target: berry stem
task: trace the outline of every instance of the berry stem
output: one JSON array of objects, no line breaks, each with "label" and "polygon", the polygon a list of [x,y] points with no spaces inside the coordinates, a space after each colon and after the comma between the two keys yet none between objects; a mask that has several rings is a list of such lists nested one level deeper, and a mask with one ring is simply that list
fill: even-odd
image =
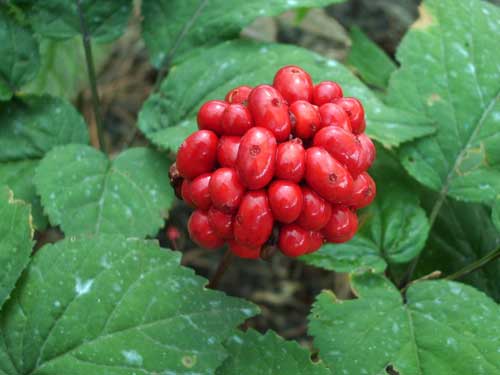
[{"label": "berry stem", "polygon": [[79,16],[83,43],[86,60],[87,69],[91,90],[93,110],[96,124],[99,147],[102,151],[106,152],[106,148],[103,131],[103,123],[98,92],[97,87],[97,83],[93,58],[91,43],[90,44],[91,37],[86,24],[81,4],[81,0],[76,0],[77,8]]},{"label": "berry stem", "polygon": [[214,289],[216,289],[218,285],[220,280],[230,265],[234,257],[231,251],[228,249],[219,263],[219,264],[214,274],[210,280],[207,286],[207,288]]},{"label": "berry stem", "polygon": [[497,248],[476,261],[470,264],[458,271],[446,277],[447,280],[455,280],[467,275],[475,271],[489,263],[499,258],[500,258],[500,248]]}]

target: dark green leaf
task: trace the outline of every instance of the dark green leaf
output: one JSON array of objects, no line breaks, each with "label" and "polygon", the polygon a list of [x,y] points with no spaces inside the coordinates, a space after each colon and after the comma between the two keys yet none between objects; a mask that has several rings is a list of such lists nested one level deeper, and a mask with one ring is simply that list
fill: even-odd
[{"label": "dark green leaf", "polygon": [[447,194],[459,200],[491,203],[500,190],[500,68],[500,50],[497,45],[500,38],[500,9],[484,1],[472,0],[426,0],[421,7],[421,17],[405,37],[396,55],[403,66],[391,79],[389,102],[406,110],[425,115],[429,122],[437,124],[438,130],[435,135],[417,140],[403,147],[402,152],[403,163],[411,175],[427,187],[440,192],[441,197]]},{"label": "dark green leaf", "polygon": [[292,374],[323,375],[330,374],[321,362],[313,363],[310,358],[311,353],[292,341],[286,341],[271,330],[267,331],[264,336],[251,329],[244,333],[238,333],[230,337],[224,346],[227,348],[229,356],[217,371],[216,375],[230,375],[253,374],[263,375]]},{"label": "dark green leaf", "polygon": [[8,15],[5,6],[0,5],[0,55],[1,59],[0,70],[0,101],[5,100],[9,100],[12,96],[21,86],[34,78],[39,68],[40,61],[38,44],[31,31],[16,21],[13,16]]},{"label": "dark green leaf", "polygon": [[31,223],[30,210],[28,205],[21,201],[15,200],[12,192],[5,187],[0,187],[0,272],[0,308],[8,298],[23,270],[27,266],[32,249],[32,243],[33,229]]},{"label": "dark green leaf", "polygon": [[71,143],[88,143],[89,138],[87,128],[83,119],[73,106],[66,101],[58,98],[29,96],[22,99],[15,99],[7,103],[0,104],[0,180],[14,191],[15,196],[32,204],[32,211],[34,223],[37,228],[43,228],[46,224],[46,219],[42,213],[41,207],[32,182],[34,171],[40,159],[55,146]]},{"label": "dark green leaf", "polygon": [[367,37],[359,27],[353,27],[350,32],[350,36],[352,44],[347,60],[347,64],[354,68],[355,72],[359,74],[364,82],[382,89],[386,89],[391,75],[397,68],[396,64],[391,60],[383,50]]},{"label": "dark green leaf", "polygon": [[354,96],[360,98],[365,105],[368,125],[367,131],[369,135],[387,145],[395,145],[432,132],[433,127],[417,126],[419,116],[392,109],[383,105],[378,98],[347,69],[335,61],[327,59],[309,51],[292,46],[256,43],[245,41],[235,41],[222,44],[214,48],[197,50],[183,62],[173,67],[161,87],[160,92],[151,96],[144,105],[139,117],[139,125],[141,129],[152,142],[164,148],[176,150],[184,138],[175,132],[184,135],[196,129],[196,113],[201,104],[210,99],[223,99],[227,91],[241,84],[257,85],[263,83],[271,83],[275,72],[284,65],[295,64],[309,71],[315,81],[326,80],[338,81],[343,87],[346,96]]},{"label": "dark green leaf", "polygon": [[116,233],[136,237],[154,236],[164,223],[164,218],[168,216],[168,211],[173,202],[174,196],[168,177],[169,164],[166,158],[153,150],[146,148],[130,148],[111,161],[102,153],[89,146],[81,145],[69,145],[56,148],[47,154],[38,167],[34,179],[37,191],[40,195],[44,209],[53,225],[60,225],[66,235],[73,235],[85,233]]},{"label": "dark green leaf", "polygon": [[321,357],[334,374],[358,375],[365,374],[385,374],[388,366],[402,375],[500,374],[500,307],[490,299],[473,288],[459,283],[446,281],[429,281],[419,282],[410,287],[404,303],[398,290],[386,279],[381,276],[367,274],[353,278],[353,287],[359,299],[348,301],[340,301],[330,292],[321,292],[310,316],[310,332],[314,337],[315,346],[319,349]]},{"label": "dark green leaf", "polygon": [[497,199],[497,200],[494,206],[493,207],[492,218],[495,225],[500,232],[500,199]]},{"label": "dark green leaf", "polygon": [[97,238],[66,239],[54,245],[47,245],[38,251],[0,317],[0,373],[41,375],[52,374],[76,375],[191,374],[213,374],[226,356],[222,343],[239,323],[257,312],[253,305],[204,288],[205,280],[195,275],[193,271],[180,266],[180,254],[159,247],[154,242],[104,235]]}]

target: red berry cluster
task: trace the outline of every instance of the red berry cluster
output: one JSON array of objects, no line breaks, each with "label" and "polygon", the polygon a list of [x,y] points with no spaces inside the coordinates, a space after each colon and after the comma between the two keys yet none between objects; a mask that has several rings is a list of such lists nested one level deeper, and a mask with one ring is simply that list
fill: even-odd
[{"label": "red berry cluster", "polygon": [[342,88],[336,82],[326,81],[314,85],[309,74],[297,66],[286,66],[277,71],[272,85],[242,86],[233,89],[221,100],[207,101],[199,110],[197,119],[199,130],[192,134],[182,143],[177,154],[176,167],[182,179],[180,193],[184,201],[196,208],[189,219],[188,228],[191,238],[201,246],[210,249],[220,247],[227,241],[232,252],[243,258],[258,258],[264,245],[275,245],[287,256],[298,256],[316,251],[325,242],[342,243],[352,238],[358,227],[356,210],[371,204],[376,192],[375,182],[366,172],[375,158],[374,144],[365,134],[364,108],[358,99],[343,96]]}]

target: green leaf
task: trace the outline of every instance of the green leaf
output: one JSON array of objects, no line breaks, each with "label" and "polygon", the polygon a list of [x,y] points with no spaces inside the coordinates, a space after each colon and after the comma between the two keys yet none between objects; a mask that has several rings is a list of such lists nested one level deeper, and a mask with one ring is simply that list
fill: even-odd
[{"label": "green leaf", "polygon": [[376,44],[358,27],[353,27],[350,32],[350,36],[352,44],[350,51],[347,58],[347,64],[353,68],[359,74],[363,81],[381,89],[386,89],[391,75],[397,68],[396,64],[392,61],[390,57]]},{"label": "green leaf", "polygon": [[275,72],[282,66],[292,64],[300,65],[310,73],[315,81],[326,80],[336,80],[343,86],[345,95],[358,97],[363,101],[366,110],[368,129],[368,134],[386,145],[395,145],[432,132],[434,128],[426,126],[417,126],[419,116],[388,108],[346,68],[335,61],[327,59],[309,51],[293,46],[257,43],[246,41],[234,41],[225,43],[213,48],[196,50],[185,61],[173,67],[157,94],[152,95],[146,102],[139,116],[139,127],[153,143],[163,148],[176,150],[182,141],[182,137],[172,135],[179,131],[184,135],[196,130],[196,113],[200,106],[209,99],[223,99],[227,91],[241,84],[255,85],[263,83],[271,83]]},{"label": "green leaf", "polygon": [[246,333],[238,333],[230,337],[224,346],[227,348],[229,356],[217,371],[216,375],[226,375],[257,374],[261,375],[290,374],[326,375],[330,373],[321,362],[313,363],[310,358],[311,354],[308,350],[301,348],[299,344],[293,341],[286,341],[271,330],[267,331],[265,335],[262,335],[250,328]]},{"label": "green leaf", "polygon": [[34,78],[39,68],[40,61],[38,44],[36,40],[29,29],[20,24],[13,16],[9,16],[5,6],[0,5],[0,54],[1,58],[0,71],[0,101],[9,100],[12,96],[21,86]]},{"label": "green leaf", "polygon": [[23,270],[29,261],[32,249],[32,243],[33,229],[31,223],[31,219],[29,206],[21,201],[15,200],[11,191],[5,187],[0,187],[0,270],[0,309],[8,298]]},{"label": "green leaf", "polygon": [[[77,1],[59,0],[51,0],[37,1],[31,0],[29,4],[33,7],[30,10],[31,21],[35,30],[43,36],[56,39],[67,39],[75,36],[81,33],[80,19],[78,14]],[[87,28],[91,37],[98,42],[109,42],[119,37],[125,31],[132,8],[132,0],[82,0],[81,5]]]},{"label": "green leaf", "polygon": [[88,143],[89,139],[87,128],[83,119],[73,106],[63,99],[44,96],[28,96],[21,99],[16,98],[7,103],[0,104],[0,180],[12,189],[16,197],[32,204],[33,219],[35,227],[43,229],[47,222],[43,214],[32,180],[34,173],[40,159],[55,146],[71,143]]},{"label": "green leaf", "polygon": [[493,207],[492,218],[493,222],[498,230],[500,231],[500,199],[497,199],[496,202]]},{"label": "green leaf", "polygon": [[[427,274],[435,270],[439,270],[448,275],[461,269],[484,256],[491,251],[500,247],[500,231],[493,225],[488,211],[480,205],[468,204],[453,201],[449,198],[444,204],[438,215],[424,251],[418,264],[417,277]],[[482,290],[498,301],[500,301],[500,285],[499,281],[500,267],[500,262],[496,261],[488,264],[462,278],[461,281],[468,283]]]},{"label": "green leaf", "polygon": [[421,17],[405,37],[396,55],[402,66],[393,76],[390,86],[389,103],[406,110],[425,115],[429,121],[437,125],[438,131],[434,135],[417,140],[403,147],[401,155],[404,166],[412,176],[427,187],[440,192],[441,196],[449,195],[460,200],[492,203],[500,189],[500,72],[498,62],[500,58],[498,43],[500,36],[500,9],[484,1],[472,0],[457,1],[449,0],[426,0],[421,7]]},{"label": "green leaf", "polygon": [[[42,39],[40,43],[41,67],[35,79],[21,89],[23,94],[49,94],[53,96],[63,97],[69,100],[75,99],[77,95],[88,83],[88,78],[84,52],[81,37],[76,37],[68,40],[60,41],[49,39]],[[103,44],[92,43],[92,51],[97,71],[108,58],[111,46]]]},{"label": "green leaf", "polygon": [[496,374],[500,372],[500,307],[481,292],[460,283],[445,281],[430,281],[418,282],[408,289],[405,304],[398,290],[386,279],[381,276],[367,274],[353,278],[353,286],[359,299],[341,302],[330,292],[321,292],[310,316],[310,334],[314,336],[314,344],[320,351],[320,356],[334,374],[385,374],[388,366],[402,375]]},{"label": "green leaf", "polygon": [[183,53],[197,47],[214,45],[228,39],[233,39],[238,37],[240,31],[258,17],[278,15],[288,10],[306,7],[319,7],[343,1],[341,0],[275,0],[271,1],[261,0],[247,1],[239,0],[230,2],[223,0],[143,0],[142,5],[143,25],[142,23],[143,37],[150,54],[152,62],[158,68],[172,58],[175,53]]},{"label": "green leaf", "polygon": [[38,167],[34,179],[37,190],[41,197],[42,203],[52,225],[60,225],[65,235],[74,235],[86,233],[117,233],[134,237],[154,236],[164,223],[164,218],[168,216],[168,211],[174,199],[174,194],[170,186],[168,174],[169,164],[166,158],[155,151],[147,148],[133,148],[127,150],[110,162],[104,154],[89,146],[81,145],[69,145],[56,148],[47,154]]},{"label": "green leaf", "polygon": [[86,375],[93,374],[105,374],[109,375],[214,373],[226,356],[222,343],[231,333],[233,327],[257,312],[253,305],[205,288],[206,280],[195,275],[193,271],[180,266],[180,254],[161,248],[154,242],[107,235],[94,238],[68,238],[53,245],[47,245],[38,251],[0,317],[0,373],[41,375],[50,374]]}]

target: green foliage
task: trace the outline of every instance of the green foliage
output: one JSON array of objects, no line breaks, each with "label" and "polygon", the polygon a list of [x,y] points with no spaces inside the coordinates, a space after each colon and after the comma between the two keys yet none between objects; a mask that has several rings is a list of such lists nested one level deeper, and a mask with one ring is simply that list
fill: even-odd
[{"label": "green foliage", "polygon": [[357,74],[359,74],[363,81],[380,89],[386,89],[391,75],[397,68],[396,64],[389,58],[385,52],[372,41],[369,38],[359,27],[353,27],[350,32],[350,36],[352,44],[351,49],[347,58],[347,64],[352,67]]},{"label": "green foliage", "polygon": [[340,301],[329,291],[321,292],[310,315],[310,334],[314,336],[314,342],[327,366],[336,374],[385,374],[388,366],[403,375],[440,375],[478,373],[495,374],[500,372],[500,353],[498,349],[500,333],[500,307],[477,290],[459,283],[446,281],[429,281],[416,283],[408,289],[405,304],[398,290],[385,277],[366,274],[352,278],[353,287],[358,299],[350,301]]},{"label": "green foliage", "polygon": [[179,266],[180,255],[159,247],[152,242],[105,235],[78,239],[70,238],[53,245],[47,245],[38,252],[21,279],[11,299],[7,303],[0,318],[0,374],[84,374],[193,373],[213,373],[226,356],[222,344],[235,326],[257,312],[251,304],[225,296],[221,293],[204,289],[205,280],[195,275],[193,271]]},{"label": "green foliage", "polygon": [[343,0],[259,0],[249,1],[239,0],[230,2],[222,0],[142,0],[143,26],[143,37],[150,52],[153,65],[159,67],[173,57],[174,53],[184,53],[196,47],[205,47],[230,39],[236,38],[243,27],[249,24],[257,17],[277,15],[287,10],[305,7],[318,7],[342,1]]},{"label": "green foliage", "polygon": [[1,271],[0,276],[0,308],[8,298],[15,284],[21,273],[27,264],[31,253],[33,229],[31,224],[30,209],[26,203],[14,199],[12,192],[4,187],[0,187],[0,267]]},{"label": "green foliage", "polygon": [[169,164],[165,157],[148,148],[132,148],[122,153],[115,159],[111,161],[102,153],[89,146],[81,145],[70,145],[56,148],[47,154],[36,171],[35,184],[52,225],[60,225],[66,236],[87,233],[116,233],[136,237],[154,236],[163,224],[173,200],[173,192],[170,186],[168,176]]}]

